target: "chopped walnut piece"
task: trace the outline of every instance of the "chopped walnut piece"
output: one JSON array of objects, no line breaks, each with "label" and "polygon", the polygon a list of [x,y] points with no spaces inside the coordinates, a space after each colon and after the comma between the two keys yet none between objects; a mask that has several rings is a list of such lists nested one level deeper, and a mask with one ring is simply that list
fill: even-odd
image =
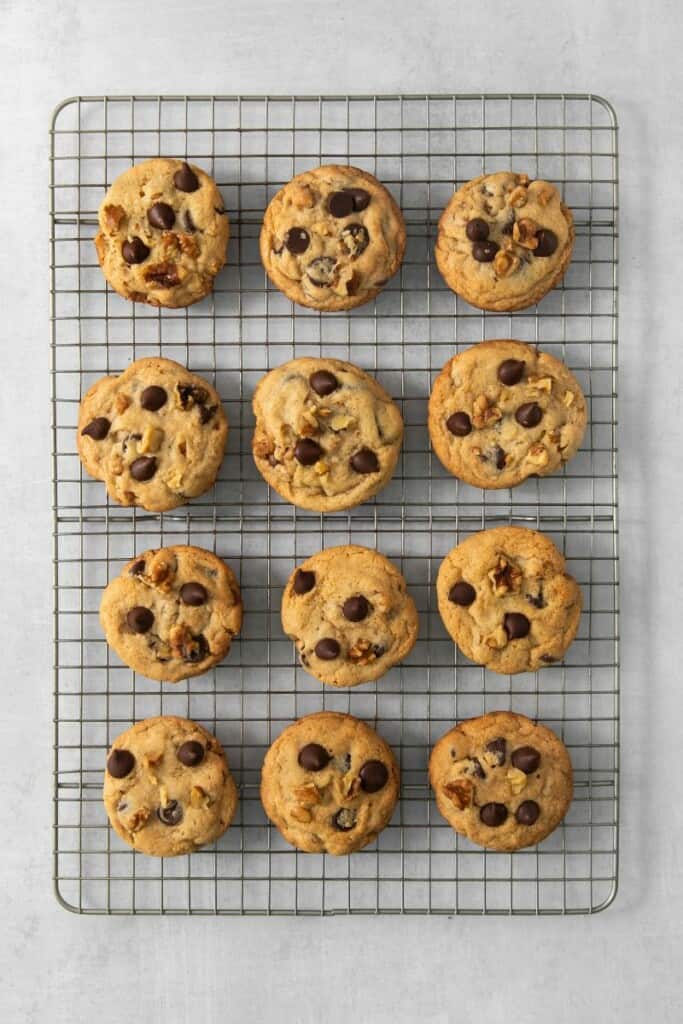
[{"label": "chopped walnut piece", "polygon": [[553,383],[552,378],[548,377],[542,377],[535,375],[530,375],[527,379],[527,384],[531,386],[536,390],[545,391],[549,393],[551,392]]},{"label": "chopped walnut piece", "polygon": [[163,440],[164,434],[161,429],[154,427],[147,427],[144,433],[141,441],[138,446],[138,451],[143,453],[154,452],[158,451]]},{"label": "chopped walnut piece", "polygon": [[383,651],[370,641],[364,639],[360,639],[351,647],[348,653],[349,659],[353,662],[361,665],[365,665],[370,663],[377,659]]},{"label": "chopped walnut piece", "polygon": [[473,401],[473,410],[472,423],[478,429],[496,422],[501,419],[502,415],[501,411],[495,406],[490,406],[488,400],[485,395],[480,395]]},{"label": "chopped walnut piece", "polygon": [[527,782],[527,777],[525,773],[519,769],[514,767],[508,769],[506,776],[512,790],[515,795],[519,794],[524,788]]},{"label": "chopped walnut piece", "polygon": [[112,204],[107,204],[104,208],[104,216],[105,228],[111,232],[117,231],[120,225],[126,216],[126,210],[120,206]]},{"label": "chopped walnut piece", "polygon": [[192,235],[186,234],[177,235],[178,239],[178,243],[181,251],[192,258],[198,256],[199,252],[199,246],[196,240]]},{"label": "chopped walnut piece", "polygon": [[256,436],[253,445],[253,453],[258,458],[266,458],[273,453],[275,447],[273,441],[264,434]]},{"label": "chopped walnut piece", "polygon": [[528,186],[530,182],[530,179],[527,173],[521,173],[517,175],[518,179],[518,184],[524,186]]},{"label": "chopped walnut piece", "polygon": [[312,191],[309,186],[293,186],[288,191],[288,196],[292,205],[300,209],[305,209],[312,208],[315,204],[315,198]]},{"label": "chopped walnut piece", "polygon": [[501,624],[494,632],[485,637],[484,642],[490,648],[494,650],[499,650],[504,648],[508,642],[508,636]]},{"label": "chopped walnut piece", "polygon": [[322,476],[329,474],[329,467],[327,463],[323,460],[318,460],[314,465],[314,470],[317,475]]},{"label": "chopped walnut piece", "polygon": [[131,399],[126,395],[120,392],[116,397],[114,403],[115,410],[118,414],[122,414],[131,405]]},{"label": "chopped walnut piece", "polygon": [[499,277],[506,277],[515,272],[519,267],[521,263],[520,259],[510,251],[501,248],[495,255],[493,262],[495,271]]},{"label": "chopped walnut piece", "polygon": [[496,566],[487,575],[492,585],[493,591],[495,596],[500,597],[509,592],[515,592],[520,590],[523,575],[520,569],[501,555],[498,559]]},{"label": "chopped walnut piece", "polygon": [[573,404],[575,400],[575,396],[573,392],[569,390],[565,390],[562,400],[565,406],[569,407]]},{"label": "chopped walnut piece", "polygon": [[157,555],[152,558],[149,568],[148,575],[153,582],[158,584],[167,580],[171,571],[171,567],[168,561],[162,556]]},{"label": "chopped walnut piece", "polygon": [[290,809],[290,816],[300,823],[310,823],[312,819],[312,816],[309,810],[296,806]]},{"label": "chopped walnut piece", "polygon": [[528,453],[528,458],[531,463],[540,467],[547,465],[549,458],[548,452],[543,444],[538,443],[531,446]]},{"label": "chopped walnut piece", "polygon": [[516,208],[519,208],[526,204],[528,197],[527,189],[525,186],[519,185],[513,189],[509,196],[509,201],[510,205]]},{"label": "chopped walnut piece", "polygon": [[122,457],[118,453],[113,455],[112,456],[109,465],[111,471],[113,475],[117,476],[122,474],[124,469],[124,465]]},{"label": "chopped walnut piece", "polygon": [[473,797],[474,787],[473,783],[467,779],[460,779],[444,784],[443,791],[447,797],[458,809],[462,810],[471,805]]},{"label": "chopped walnut piece", "polygon": [[556,190],[549,184],[544,184],[536,190],[535,197],[540,205],[543,207],[547,206],[553,198]]},{"label": "chopped walnut piece", "polygon": [[199,786],[196,785],[192,787],[190,795],[190,804],[194,807],[208,807],[210,803],[210,799],[207,793]]},{"label": "chopped walnut piece", "polygon": [[312,783],[295,788],[293,792],[294,797],[300,805],[304,807],[308,806],[312,806],[320,802],[321,795],[316,785]]},{"label": "chopped walnut piece", "polygon": [[538,229],[538,225],[530,218],[522,218],[513,225],[513,240],[525,248],[533,250],[537,248],[538,244],[538,240],[536,236]]},{"label": "chopped walnut piece", "polygon": [[336,432],[340,431],[351,425],[354,421],[353,417],[343,414],[336,414],[331,417],[329,424],[331,429]]},{"label": "chopped walnut piece", "polygon": [[129,817],[125,821],[125,827],[128,832],[133,833],[140,830],[145,825],[149,818],[151,813],[149,808],[145,806],[139,808]]}]

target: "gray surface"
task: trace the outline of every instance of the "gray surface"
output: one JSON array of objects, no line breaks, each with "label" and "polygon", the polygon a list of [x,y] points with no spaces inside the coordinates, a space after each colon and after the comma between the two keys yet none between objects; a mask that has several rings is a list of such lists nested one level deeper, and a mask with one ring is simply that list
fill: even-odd
[{"label": "gray surface", "polygon": [[[0,93],[2,189],[0,267],[5,299],[2,422],[4,487],[2,635],[5,641],[4,710],[0,724],[5,784],[0,816],[4,836],[2,857],[3,941],[0,945],[0,1009],[9,1021],[75,1021],[95,1010],[101,1022],[140,1014],[150,1020],[369,1021],[525,1020],[678,1020],[677,971],[681,950],[680,844],[683,823],[678,747],[681,582],[676,507],[680,497],[680,345],[675,214],[680,190],[683,15],[676,4],[527,3],[515,14],[509,4],[432,5],[346,3],[328,10],[306,3],[285,18],[284,4],[252,2],[230,13],[225,3],[121,3],[114,6],[59,4],[2,2],[0,54],[6,80]],[[466,90],[586,90],[605,94],[621,116],[621,341],[622,711],[622,881],[616,904],[599,917],[564,920],[82,920],[59,911],[50,894],[50,544],[46,269],[46,125],[50,108],[65,95],[78,92]]]}]

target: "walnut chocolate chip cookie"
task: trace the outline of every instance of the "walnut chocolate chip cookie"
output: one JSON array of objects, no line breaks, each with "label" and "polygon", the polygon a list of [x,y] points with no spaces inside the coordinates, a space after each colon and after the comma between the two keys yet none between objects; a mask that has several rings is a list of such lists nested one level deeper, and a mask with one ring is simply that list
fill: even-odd
[{"label": "walnut chocolate chip cookie", "polygon": [[115,740],[107,757],[103,794],[104,803],[111,825],[120,837],[137,851],[153,856],[166,857],[189,853],[204,845],[214,842],[229,826],[237,809],[238,795],[222,747],[216,738],[195,722],[173,716],[160,716],[138,722]]},{"label": "walnut chocolate chip cookie", "polygon": [[298,304],[324,311],[346,310],[372,300],[397,271],[402,261],[406,242],[405,226],[400,210],[387,190],[369,173],[351,166],[328,165],[297,175],[274,196],[266,210],[260,237],[261,258],[269,278],[287,297]]},{"label": "walnut chocolate chip cookie", "polygon": [[239,586],[233,572],[220,558],[208,551],[192,546],[179,545],[144,552],[130,561],[104,591],[100,607],[100,619],[109,645],[128,666],[148,678],[173,683],[205,672],[224,658],[241,626],[242,608]]},{"label": "walnut chocolate chip cookie", "polygon": [[229,231],[229,224],[220,193],[213,179],[198,167],[176,159],[155,158],[134,166],[119,176],[110,187],[99,209],[99,230],[95,242],[99,263],[110,286],[126,299],[171,308],[187,306],[205,297],[212,290],[214,278],[225,263]]},{"label": "walnut chocolate chip cookie", "polygon": [[454,830],[480,846],[499,851],[512,851],[538,843],[551,833],[565,816],[573,796],[573,777],[571,761],[566,747],[552,730],[519,714],[500,711],[459,723],[434,745],[429,762],[429,776],[439,810]]},{"label": "walnut chocolate chip cookie", "polygon": [[300,719],[285,729],[268,750],[263,764],[260,794],[266,814],[288,842],[302,851],[345,855],[367,846],[389,822],[399,794],[399,769],[391,749],[381,737],[365,723],[347,714],[324,711]]},{"label": "walnut chocolate chip cookie", "polygon": [[469,303],[480,308],[495,311],[515,311],[535,304],[562,279],[571,258],[575,234],[571,212],[562,202],[557,189],[547,181],[539,180],[530,181],[528,175],[509,172],[498,172],[473,179],[455,193],[444,210],[440,219],[435,254],[438,267],[448,286]]},{"label": "walnut chocolate chip cookie", "polygon": [[144,358],[133,362],[122,375],[102,378],[87,391],[80,404],[77,442],[80,458],[90,475],[105,482],[110,498],[122,505],[139,505],[152,512],[170,510],[203,493],[213,485],[222,461],[228,432],[228,424],[217,392],[207,381],[175,362],[161,358]]},{"label": "walnut chocolate chip cookie", "polygon": [[352,364],[333,359],[302,357],[270,371],[258,384],[252,401],[256,422],[252,445],[255,463],[264,479],[286,500],[302,508],[324,512],[351,508],[369,499],[389,482],[398,458],[403,434],[403,422],[398,407],[374,379]]},{"label": "walnut chocolate chip cookie", "polygon": [[437,579],[438,608],[446,629],[463,653],[473,661],[501,674],[535,671],[560,660],[576,635],[582,608],[581,591],[575,579],[566,572],[565,560],[549,538],[531,529],[510,526],[485,530],[469,537],[450,551],[441,564]]},{"label": "walnut chocolate chip cookie", "polygon": [[494,340],[479,343],[458,354],[448,361],[434,383],[429,402],[428,425],[433,448],[445,468],[455,476],[474,486],[490,489],[516,486],[532,474],[544,476],[555,472],[575,455],[582,441],[587,419],[586,402],[580,386],[573,373],[558,359],[515,340]]},{"label": "walnut chocolate chip cookie", "polygon": [[407,590],[405,580],[393,563],[376,551],[356,545],[343,545],[321,551],[308,559],[293,572],[284,590],[281,613],[283,629],[294,641],[305,669],[324,683],[339,687],[350,687],[379,678],[408,655],[415,643],[418,632],[418,617],[415,605]]}]

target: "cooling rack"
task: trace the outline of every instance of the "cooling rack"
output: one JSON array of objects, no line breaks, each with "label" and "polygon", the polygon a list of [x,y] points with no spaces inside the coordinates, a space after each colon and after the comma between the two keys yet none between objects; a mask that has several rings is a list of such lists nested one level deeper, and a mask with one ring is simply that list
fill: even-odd
[{"label": "cooling rack", "polygon": [[[51,127],[51,357],[53,412],[55,653],[54,872],[57,899],[72,912],[115,914],[562,914],[595,912],[609,905],[616,892],[618,847],[618,716],[616,386],[617,358],[617,125],[611,105],[595,95],[415,95],[411,96],[108,96],[71,98],[56,108]],[[395,478],[375,500],[349,512],[322,516],[295,509],[269,491],[250,460],[251,394],[264,371],[305,353],[349,359],[373,373],[401,405],[407,431]],[[569,363],[586,391],[590,417],[582,450],[560,474],[505,491],[481,492],[449,477],[429,450],[425,405],[433,377],[449,356],[482,338],[513,337],[539,345]],[[103,485],[85,476],[76,454],[75,433],[79,396],[102,374],[122,371],[133,358],[161,353],[214,380],[232,425],[227,454],[215,489],[185,507],[160,516],[108,503]],[[579,634],[562,665],[509,678],[467,663],[447,637],[436,610],[434,581],[442,555],[470,532],[502,523],[522,523],[550,534],[583,588],[584,610]],[[390,188],[407,218],[408,246],[402,270],[374,302],[346,314],[322,314],[294,306],[266,282],[258,254],[258,232],[267,201],[293,174],[325,162],[349,162],[368,169]],[[182,156],[208,169],[220,185],[232,226],[228,263],[211,298],[184,310],[158,310],[126,302],[106,287],[95,257],[96,212],[106,188],[132,162],[158,155]],[[556,728],[570,749],[576,773],[576,796],[565,822],[541,846],[512,854],[484,852],[450,830],[437,813],[425,774],[430,745],[455,721],[502,707],[525,713]],[[391,823],[371,848],[343,858],[297,853],[268,825],[258,799],[259,769],[267,746],[292,719],[322,708],[348,711],[370,722],[393,745],[402,766],[402,797]],[[577,235],[573,261],[561,285],[530,310],[510,315],[477,312],[444,287],[432,257],[437,218],[455,188],[475,175],[505,167],[555,181],[575,216]],[[245,625],[227,660],[206,676],[163,687],[134,674],[107,649],[96,615],[102,589],[136,551],[168,543],[196,543],[225,557],[241,579]],[[323,687],[299,668],[278,620],[281,589],[293,565],[321,547],[350,542],[376,547],[400,565],[420,611],[421,636],[408,659],[376,683],[345,692]],[[113,738],[137,719],[170,712],[198,720],[219,735],[240,788],[240,815],[214,847],[166,861],[136,855],[109,829],[100,797],[105,751]]]}]

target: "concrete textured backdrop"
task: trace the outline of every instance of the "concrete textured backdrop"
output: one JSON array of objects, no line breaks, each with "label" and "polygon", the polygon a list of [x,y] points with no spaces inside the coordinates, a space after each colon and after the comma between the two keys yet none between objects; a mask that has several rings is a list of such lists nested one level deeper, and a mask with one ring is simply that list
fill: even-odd
[{"label": "concrete textured backdrop", "polygon": [[[681,661],[679,503],[683,499],[681,389],[679,206],[683,157],[683,8],[673,0],[639,4],[606,0],[501,2],[345,0],[339,4],[157,0],[117,0],[116,4],[0,0],[0,177],[2,316],[1,422],[3,695],[0,728],[4,790],[0,803],[2,927],[0,947],[0,1017],[10,1023],[137,1020],[153,1021],[368,1022],[525,1021],[640,1021],[644,1013],[657,1024],[681,1020],[677,977],[683,945],[681,863],[683,824],[679,724],[683,715],[683,694],[676,670]],[[612,909],[592,919],[218,919],[80,919],[59,909],[51,894],[51,578],[47,270],[47,126],[52,107],[67,94],[127,93],[469,91],[592,91],[605,95],[616,107],[621,127],[621,312],[620,351],[622,730],[622,853],[620,893]]]}]

